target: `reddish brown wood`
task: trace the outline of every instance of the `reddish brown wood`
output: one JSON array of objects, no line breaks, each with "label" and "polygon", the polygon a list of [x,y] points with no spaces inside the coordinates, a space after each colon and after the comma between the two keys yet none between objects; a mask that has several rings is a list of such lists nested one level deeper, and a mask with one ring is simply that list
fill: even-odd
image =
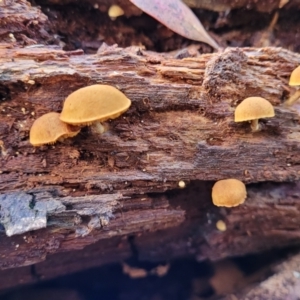
[{"label": "reddish brown wood", "polygon": [[[289,73],[299,60],[298,56],[285,50],[273,48],[258,49],[228,49],[221,53],[184,59],[164,58],[160,55],[143,52],[136,48],[124,49],[108,48],[95,55],[83,55],[79,52],[67,52],[42,48],[12,49],[5,48],[1,50],[5,55],[0,67],[3,75],[2,85],[5,92],[1,106],[1,139],[4,144],[1,159],[1,193],[24,192],[32,196],[36,202],[58,200],[66,208],[56,213],[48,211],[48,229],[32,234],[38,238],[29,246],[32,250],[38,246],[39,251],[27,256],[29,244],[23,242],[24,236],[17,236],[2,243],[2,255],[8,256],[1,264],[3,269],[43,260],[48,253],[81,248],[100,239],[142,232],[146,229],[152,231],[177,226],[184,221],[185,209],[171,208],[169,200],[159,201],[157,207],[153,206],[156,200],[147,193],[160,192],[176,188],[179,180],[188,182],[197,180],[208,181],[231,177],[240,179],[248,183],[263,181],[297,181],[300,175],[299,159],[299,115],[297,111],[281,104],[287,86],[286,81]],[[93,83],[106,83],[118,86],[134,103],[125,116],[108,123],[110,130],[101,137],[85,128],[78,137],[64,143],[34,149],[28,142],[28,131],[35,117],[52,110],[59,111],[66,96],[75,89]],[[249,244],[249,237],[240,238],[237,244],[222,241],[233,238],[231,233],[209,237],[215,251],[205,252],[202,248],[200,257],[219,257],[256,251],[262,248],[298,242],[298,235],[271,229],[265,224],[270,240],[270,244],[261,243],[260,228]],[[233,119],[234,106],[243,98],[257,93],[267,98],[276,106],[276,118],[261,122],[264,130],[255,134],[251,133],[248,124],[234,124]],[[105,202],[109,194],[116,195],[115,201],[107,204],[108,209],[99,211],[98,205]],[[208,202],[210,190],[209,183],[205,189]],[[242,227],[246,218],[238,213]],[[255,206],[253,216],[260,214]],[[250,208],[245,207],[248,217]],[[283,240],[273,237],[282,236]],[[183,206],[182,199],[178,205]],[[80,237],[81,244],[76,237]]]}]

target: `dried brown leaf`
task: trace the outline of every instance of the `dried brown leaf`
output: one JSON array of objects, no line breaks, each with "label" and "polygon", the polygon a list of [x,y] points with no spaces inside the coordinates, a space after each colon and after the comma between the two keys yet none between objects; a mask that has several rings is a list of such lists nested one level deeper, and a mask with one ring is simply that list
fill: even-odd
[{"label": "dried brown leaf", "polygon": [[190,9],[189,7],[180,0],[153,0],[149,1],[141,0],[130,0],[131,2],[143,11],[159,21],[173,31],[187,38],[194,40],[203,42],[208,44],[217,50],[219,47],[215,41],[210,37],[199,20]]}]

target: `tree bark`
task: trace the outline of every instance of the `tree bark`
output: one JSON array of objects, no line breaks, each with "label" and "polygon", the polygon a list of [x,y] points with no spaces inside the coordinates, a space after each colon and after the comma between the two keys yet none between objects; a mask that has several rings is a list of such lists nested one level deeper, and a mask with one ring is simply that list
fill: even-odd
[{"label": "tree bark", "polygon": [[[249,187],[247,204],[239,208],[225,211],[243,228],[237,242],[223,243],[223,239],[234,239],[231,230],[223,234],[204,232],[214,251],[192,250],[203,258],[219,258],[227,255],[244,254],[276,246],[289,245],[299,241],[297,230],[287,231],[286,227],[290,228],[291,216],[299,214],[294,204],[299,195],[299,184],[278,183],[285,181],[298,181],[300,175],[299,158],[299,112],[281,104],[287,84],[287,76],[299,60],[299,56],[282,49],[273,48],[257,49],[228,49],[220,53],[183,59],[165,58],[161,55],[143,52],[136,48],[125,49],[109,48],[102,50],[96,55],[82,55],[80,51],[68,53],[63,51],[40,48],[12,49],[2,48],[4,58],[1,64],[3,98],[0,125],[3,144],[1,160],[2,220],[8,234],[23,234],[12,238],[3,238],[0,253],[6,257],[0,262],[3,269],[32,263],[44,259],[47,253],[78,249],[98,240],[150,231],[175,228],[187,218],[187,210],[182,207],[207,206],[215,212],[204,220],[204,225],[211,218],[217,221],[220,210],[210,204],[210,182],[224,178],[236,178],[248,183],[271,181],[279,184],[263,185],[262,191],[266,200],[277,207],[270,212],[271,221],[286,213],[287,219],[274,228],[274,222],[263,221],[265,238],[261,239],[261,230],[247,231],[248,221],[244,213],[257,219],[262,212],[261,202],[254,204],[259,191],[255,185]],[[104,83],[116,86],[132,100],[132,107],[124,116],[108,123],[109,131],[101,136],[85,128],[78,137],[64,143],[36,148],[28,143],[28,132],[33,121],[39,116],[50,111],[60,111],[65,97],[75,89],[94,83]],[[276,118],[261,121],[264,130],[253,134],[248,123],[233,123],[233,112],[237,102],[250,95],[262,95],[275,105]],[[180,180],[192,183],[191,193],[195,199],[199,183],[205,198],[185,203],[185,191],[173,208],[172,201],[162,194],[157,196],[152,195],[177,188]],[[36,238],[29,243],[25,242],[29,231],[47,225],[46,229],[32,233]],[[28,214],[31,221],[23,224],[22,216]],[[282,192],[288,193],[281,199]]]}]

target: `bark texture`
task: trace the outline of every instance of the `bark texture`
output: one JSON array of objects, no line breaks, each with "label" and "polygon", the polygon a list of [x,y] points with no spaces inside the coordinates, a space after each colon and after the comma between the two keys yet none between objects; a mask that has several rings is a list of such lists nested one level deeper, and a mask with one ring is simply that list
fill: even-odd
[{"label": "bark texture", "polygon": [[[0,127],[3,144],[1,160],[1,179],[2,201],[13,205],[2,205],[2,221],[8,234],[25,233],[12,238],[3,238],[1,268],[8,268],[33,263],[43,259],[49,253],[81,248],[100,239],[176,227],[187,218],[187,210],[197,206],[208,206],[215,212],[224,210],[212,207],[210,200],[210,181],[233,177],[248,183],[270,181],[279,183],[262,188],[265,199],[278,207],[270,213],[271,220],[286,212],[289,229],[291,220],[290,214],[295,215],[295,227],[298,212],[295,202],[299,196],[299,184],[279,182],[300,180],[299,136],[299,111],[281,104],[287,89],[287,76],[299,60],[299,56],[282,49],[275,48],[257,49],[228,49],[220,53],[182,59],[165,58],[161,55],[144,52],[136,48],[123,49],[113,48],[100,49],[98,55],[84,55],[80,52],[67,52],[42,48],[9,49],[3,48],[1,68],[2,97]],[[55,145],[35,148],[28,143],[28,132],[34,119],[48,111],[60,111],[65,97],[75,89],[94,83],[103,83],[115,85],[134,102],[129,111],[121,117],[108,123],[109,131],[100,136],[86,127],[76,138]],[[242,211],[256,220],[263,211],[260,206],[262,195],[256,206],[254,201],[260,193],[256,186],[251,187],[257,192],[252,192],[249,186],[247,205],[228,211],[229,225],[236,226],[236,217],[243,233],[235,241],[223,243],[224,239],[234,239],[231,231],[222,234],[204,233],[214,251],[197,250],[198,246],[192,252],[201,257],[219,258],[228,255],[243,254],[271,247],[298,243],[298,232],[293,230],[287,234],[286,225],[281,215],[283,229],[263,220],[266,232],[259,229],[256,233],[247,230],[247,219]],[[252,133],[248,123],[233,123],[234,106],[244,98],[255,94],[263,96],[270,100],[275,107],[276,118],[261,121],[262,132]],[[193,203],[172,194],[178,201],[176,206],[164,195],[154,194],[177,188],[179,180],[192,183]],[[28,212],[35,210],[30,223],[22,226],[22,215],[25,198]],[[27,231],[44,226],[48,228],[32,234],[37,238],[27,244]],[[202,190],[200,194],[205,194],[204,200],[197,196],[198,184]],[[266,237],[261,241],[261,232],[266,233]],[[143,248],[147,243],[142,242],[139,247]],[[182,253],[191,250],[188,246]],[[152,255],[145,250],[145,256]],[[287,193],[283,198],[280,193]],[[203,224],[209,221],[210,215]],[[264,241],[269,238],[270,244]]]}]

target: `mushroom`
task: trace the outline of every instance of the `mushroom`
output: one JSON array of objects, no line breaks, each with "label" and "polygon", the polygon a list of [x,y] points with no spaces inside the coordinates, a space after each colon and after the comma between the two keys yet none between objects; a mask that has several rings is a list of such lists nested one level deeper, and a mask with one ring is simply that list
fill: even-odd
[{"label": "mushroom", "polygon": [[101,123],[109,119],[114,119],[118,117],[123,113],[128,110],[132,102],[121,92],[113,86],[96,84],[76,90],[67,97],[64,103],[60,118],[64,122],[72,125],[83,126],[88,126],[94,124],[98,132],[103,133],[105,130]]},{"label": "mushroom", "polygon": [[221,220],[219,220],[218,222],[217,220],[216,227],[219,231],[226,231],[227,227],[225,222]]},{"label": "mushroom", "polygon": [[186,187],[186,183],[182,180],[181,179],[178,183],[179,188],[183,188],[182,189]]},{"label": "mushroom", "polygon": [[212,189],[212,198],[214,205],[219,206],[230,207],[234,207],[244,203],[245,200],[247,196],[246,188],[243,182],[240,181],[236,179],[226,179],[218,181],[217,181],[214,185]]},{"label": "mushroom", "polygon": [[60,120],[60,114],[55,112],[51,112],[46,114],[35,120],[30,130],[30,143],[34,146],[40,146],[46,144],[54,144],[57,140],[61,141],[66,138],[73,137],[78,134],[80,130],[76,129]]},{"label": "mushroom", "polygon": [[111,5],[108,11],[108,16],[113,20],[114,20],[118,17],[124,15],[124,10],[118,5]]},{"label": "mushroom", "polygon": [[275,114],[274,109],[271,103],[265,99],[261,97],[250,97],[245,99],[236,107],[235,112],[235,122],[251,121],[251,128],[253,132],[259,131],[260,130],[260,126],[258,122],[260,118],[274,117]]},{"label": "mushroom", "polygon": [[291,105],[295,102],[297,101],[297,100],[300,96],[300,88],[299,90],[300,82],[300,66],[297,67],[297,68],[293,70],[290,77],[289,84],[290,86],[294,86],[298,88],[296,92],[286,101],[286,105]]}]

